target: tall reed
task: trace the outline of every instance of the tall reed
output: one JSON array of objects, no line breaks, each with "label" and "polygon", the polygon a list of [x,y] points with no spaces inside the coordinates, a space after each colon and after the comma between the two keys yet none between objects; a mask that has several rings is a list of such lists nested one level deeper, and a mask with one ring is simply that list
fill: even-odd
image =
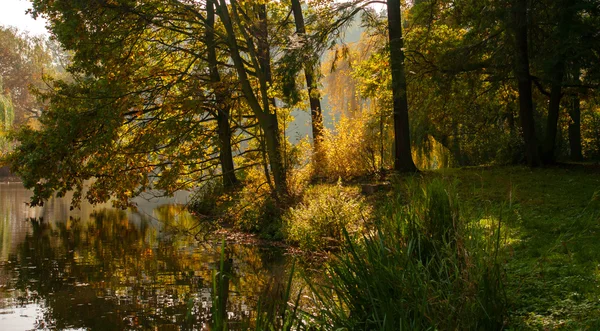
[{"label": "tall reed", "polygon": [[328,269],[329,279],[325,284],[312,287],[320,309],[315,318],[323,329],[332,330],[344,329],[349,330],[484,329],[489,330],[502,329],[505,316],[505,302],[501,269],[497,259],[500,238],[499,222],[490,234],[484,235],[483,229],[474,223],[468,224],[460,217],[457,196],[447,191],[443,182],[435,181],[427,185],[411,189],[411,203],[407,206],[396,204],[388,207],[373,231],[364,236],[361,243],[352,242],[348,235],[343,251]]}]

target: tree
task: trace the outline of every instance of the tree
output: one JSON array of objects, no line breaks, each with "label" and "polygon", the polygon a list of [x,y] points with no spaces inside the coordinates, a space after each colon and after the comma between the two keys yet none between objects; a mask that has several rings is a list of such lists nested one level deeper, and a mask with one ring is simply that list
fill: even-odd
[{"label": "tree", "polygon": [[[304,61],[304,70],[311,112],[311,121],[315,159],[315,166],[318,170],[320,166],[320,160],[322,151],[320,151],[320,145],[323,138],[323,120],[319,89],[318,89],[315,77],[315,68],[310,58],[315,55],[314,51],[308,50],[306,56],[308,59]],[[306,38],[306,29],[300,0],[291,0],[292,12],[293,12],[296,29],[296,33],[299,38]]]},{"label": "tree", "polygon": [[[287,195],[287,188],[286,175],[281,154],[280,134],[278,120],[274,105],[274,99],[268,94],[271,76],[266,9],[264,4],[256,5],[255,21],[257,25],[257,33],[256,40],[249,35],[242,23],[242,16],[239,12],[245,10],[235,1],[231,1],[231,12],[224,0],[219,0],[218,12],[226,31],[226,39],[245,99],[261,127],[264,134],[269,162],[277,193],[281,197]],[[250,67],[258,81],[258,91],[254,90],[251,84],[245,62],[242,58],[238,41],[238,37],[246,43],[245,47],[250,58]],[[239,30],[240,37],[234,29],[234,23]]]},{"label": "tree", "polygon": [[[225,187],[230,188],[238,182],[234,168],[247,166],[233,160],[257,152],[248,145],[244,148],[242,142],[258,138],[263,141],[278,198],[287,195],[285,171],[281,153],[280,130],[272,88],[270,44],[267,6],[263,4],[174,1],[147,1],[143,3],[124,1],[102,2],[78,2],[35,0],[34,14],[48,17],[54,36],[74,55],[69,71],[75,75],[72,82],[57,81],[53,91],[40,94],[49,104],[47,114],[42,117],[42,129],[38,131],[24,128],[16,135],[22,145],[8,159],[16,172],[23,177],[25,185],[34,189],[33,205],[40,204],[54,192],[61,194],[75,189],[74,206],[82,196],[84,181],[93,179],[85,198],[92,202],[103,202],[114,196],[119,205],[126,206],[130,198],[145,190],[158,188],[168,195],[179,189],[193,189],[204,181],[221,176]],[[256,123],[263,136],[251,133]],[[43,150],[51,152],[52,156],[44,157]],[[253,24],[251,18],[258,18],[258,24]]]},{"label": "tree", "polygon": [[[9,96],[0,93],[0,133],[3,133],[7,131],[12,127],[14,120],[14,109],[12,101]],[[1,80],[0,82],[0,90],[2,89]]]},{"label": "tree", "polygon": [[402,31],[402,20],[400,2],[399,0],[388,0],[387,3],[390,59],[392,78],[392,84],[394,124],[394,142],[395,146],[394,167],[395,171],[408,172],[412,172],[416,171],[412,156],[409,127],[407,89],[404,64],[404,47]]},{"label": "tree", "polygon": [[[60,195],[70,190],[75,190],[73,205],[77,205],[82,196],[85,181],[93,179],[85,198],[94,203],[103,202],[114,196],[121,206],[127,205],[130,199],[146,189],[159,189],[168,194],[180,189],[192,188],[206,180],[231,173],[217,170],[223,153],[219,153],[218,117],[220,113],[215,110],[210,73],[206,71],[205,24],[187,24],[194,21],[188,12],[179,7],[169,7],[157,2],[147,2],[138,6],[131,6],[127,3],[49,2],[38,1],[34,4],[37,12],[48,16],[56,38],[75,55],[69,70],[74,74],[72,82],[56,82],[54,90],[41,95],[48,101],[48,111],[41,117],[42,129],[37,131],[25,127],[16,135],[21,144],[8,160],[13,168],[22,178],[26,186],[34,189],[33,205],[40,204],[55,191]],[[173,14],[183,19],[175,25],[163,29],[168,22],[175,22]]]},{"label": "tree", "polygon": [[218,68],[217,54],[215,36],[215,23],[214,0],[207,0],[206,5],[207,16],[206,25],[207,23],[205,40],[207,49],[207,56],[210,73],[210,81],[214,84],[215,106],[217,112],[218,132],[220,152],[220,159],[223,178],[223,184],[225,188],[230,188],[236,185],[238,181],[235,173],[231,143],[230,109],[231,107],[230,103],[226,102],[226,94],[227,96],[226,86],[219,86],[221,79]]},{"label": "tree", "polygon": [[51,42],[39,37],[34,37],[20,32],[14,28],[0,27],[0,43],[3,47],[0,51],[0,79],[3,83],[3,93],[10,95],[14,109],[15,124],[20,125],[26,122],[28,118],[39,116],[42,106],[31,92],[31,88],[42,89],[46,87],[43,77],[56,75],[57,69],[53,63],[54,58],[50,52]]},{"label": "tree", "polygon": [[519,99],[519,113],[525,146],[527,162],[529,166],[534,167],[541,165],[541,159],[539,147],[539,142],[536,136],[533,109],[532,79],[531,78],[529,60],[529,47],[528,36],[529,32],[528,13],[528,0],[513,0],[511,4],[511,9],[513,18],[512,25],[512,30],[515,46],[513,56],[513,69],[518,83]]},{"label": "tree", "polygon": [[2,89],[2,83],[0,79],[0,155],[4,154],[10,149],[10,145],[9,141],[6,137],[7,132],[12,127],[14,120],[14,108],[10,97],[6,95],[1,93]]},{"label": "tree", "polygon": [[[550,23],[546,24],[538,24],[535,43],[540,51],[535,54],[534,59],[537,64],[538,70],[536,84],[541,93],[548,97],[548,115],[546,123],[546,132],[543,143],[542,154],[544,163],[551,164],[556,161],[557,151],[558,128],[561,108],[567,106],[572,122],[568,129],[572,158],[576,160],[582,160],[581,145],[579,96],[592,94],[598,78],[594,73],[598,57],[598,43],[592,32],[598,30],[598,22],[596,18],[599,13],[596,5],[591,2],[583,0],[572,1],[551,1],[540,7],[533,13],[537,15],[536,21]],[[549,92],[544,88],[549,85]],[[581,81],[583,76],[587,82]]]}]

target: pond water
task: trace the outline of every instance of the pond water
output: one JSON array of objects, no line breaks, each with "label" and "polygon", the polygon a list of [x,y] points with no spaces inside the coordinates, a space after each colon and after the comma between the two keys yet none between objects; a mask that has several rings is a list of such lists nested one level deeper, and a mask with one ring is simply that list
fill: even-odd
[{"label": "pond water", "polygon": [[[50,200],[44,207],[30,208],[26,205],[31,193],[19,183],[0,183],[0,330],[61,329],[83,329],[106,330],[141,329],[175,330],[180,329],[205,329],[209,322],[212,303],[212,275],[219,266],[221,246],[219,240],[197,240],[195,235],[204,229],[178,204],[185,201],[186,195],[169,200],[138,201],[138,209],[125,211],[102,205],[94,207],[83,203],[80,210],[69,211],[69,197]],[[282,251],[272,248],[227,244],[227,253],[232,262],[233,277],[231,281],[227,311],[232,326],[238,321],[245,321],[254,310],[260,291],[274,277],[280,279],[288,264]]]}]

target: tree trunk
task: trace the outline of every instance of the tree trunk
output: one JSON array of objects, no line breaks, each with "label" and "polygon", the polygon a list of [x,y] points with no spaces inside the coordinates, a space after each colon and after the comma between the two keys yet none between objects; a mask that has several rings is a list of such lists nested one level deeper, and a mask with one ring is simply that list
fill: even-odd
[{"label": "tree trunk", "polygon": [[[269,111],[269,101],[266,94],[268,90],[266,72],[270,72],[270,70],[264,70],[261,65],[254,65],[254,70],[259,81],[262,98],[262,107],[248,78],[248,74],[241,56],[231,18],[227,5],[225,0],[219,0],[218,12],[221,17],[223,23],[226,31],[227,41],[231,50],[230,54],[241,85],[244,96],[249,106],[258,120],[260,126],[264,133],[269,161],[275,184],[275,188],[278,196],[283,196],[287,195],[287,183],[280,150],[279,130],[276,113],[271,114]],[[260,58],[250,46],[248,50],[254,59]],[[237,2],[231,1],[232,7]]]},{"label": "tree trunk", "polygon": [[556,51],[556,61],[552,69],[551,78],[551,91],[548,111],[546,135],[544,140],[542,157],[545,164],[551,164],[555,162],[556,139],[561,100],[562,98],[562,86],[564,78],[565,66],[567,44],[570,37],[570,31],[574,12],[572,7],[569,3],[570,0],[556,0],[558,19],[556,31],[557,40]]},{"label": "tree trunk", "polygon": [[[311,111],[311,120],[314,149],[313,151],[315,156],[314,160],[316,169],[320,169],[321,158],[321,143],[323,139],[323,122],[321,105],[320,100],[320,94],[316,82],[314,82],[314,69],[311,62],[304,63],[304,69]],[[305,36],[306,33],[304,20],[300,0],[291,0],[293,14],[294,16],[296,28],[296,33],[300,36]]]},{"label": "tree trunk", "polygon": [[238,182],[235,172],[231,142],[231,129],[229,124],[230,108],[228,104],[225,100],[224,91],[218,85],[221,80],[217,65],[216,47],[214,37],[214,24],[215,20],[214,5],[214,0],[206,0],[207,16],[206,42],[208,54],[208,61],[210,73],[210,79],[214,86],[215,102],[215,106],[217,110],[218,138],[220,151],[219,157],[222,171],[222,181],[225,189],[229,189],[235,186]]},{"label": "tree trunk", "polygon": [[[286,172],[281,151],[281,140],[276,111],[275,98],[268,98],[268,88],[272,83],[271,61],[268,37],[268,27],[266,6],[263,2],[262,4],[257,5],[258,17],[258,31],[256,31],[258,50],[258,58],[264,79],[265,80],[260,82],[261,87],[263,104],[267,117],[263,129],[272,173],[278,195],[282,196],[287,194],[287,185]],[[268,112],[270,107],[273,107],[273,113]]]},{"label": "tree trunk", "polygon": [[535,131],[535,126],[533,113],[532,84],[529,67],[528,42],[527,0],[513,0],[513,7],[514,21],[512,25],[515,39],[514,72],[518,82],[519,100],[519,113],[525,144],[527,164],[531,167],[536,167],[541,165],[539,146]]},{"label": "tree trunk", "polygon": [[392,79],[394,134],[394,145],[395,150],[394,161],[394,170],[401,172],[413,172],[417,170],[412,158],[409,125],[406,76],[405,75],[403,42],[400,0],[387,0],[387,5],[389,36],[390,50],[390,59]]},{"label": "tree trunk", "polygon": [[543,164],[553,164],[555,161],[555,153],[556,139],[559,115],[561,98],[562,98],[562,84],[564,73],[564,63],[561,58],[555,66],[553,74],[548,111],[546,134],[542,151]]},{"label": "tree trunk", "polygon": [[[570,97],[569,104],[569,114],[571,119],[568,130],[569,135],[570,157],[572,161],[583,161],[581,138],[581,115],[580,96],[579,91],[575,91],[573,95]],[[575,84],[580,84],[580,69],[576,66],[574,69],[572,78]]]},{"label": "tree trunk", "polygon": [[[284,196],[287,194],[286,175],[285,169],[282,160],[281,146],[279,130],[277,129],[278,125],[277,114],[266,114],[267,118],[264,122],[266,123],[264,128],[263,128],[267,151],[267,155],[269,156],[269,162],[276,189],[279,196]],[[276,159],[275,163],[272,159]]]}]

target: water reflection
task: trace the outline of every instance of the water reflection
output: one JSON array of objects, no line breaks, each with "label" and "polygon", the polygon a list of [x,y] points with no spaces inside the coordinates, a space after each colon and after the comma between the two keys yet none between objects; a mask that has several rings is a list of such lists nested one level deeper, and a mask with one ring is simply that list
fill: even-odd
[{"label": "water reflection", "polygon": [[[24,204],[30,193],[17,184],[0,185],[0,329],[71,328],[116,330],[121,329],[201,329],[208,323],[212,301],[212,273],[218,266],[220,244],[211,242],[200,244],[190,234],[202,230],[180,205],[148,204],[145,211],[124,211],[101,206],[95,209],[85,204],[80,212],[68,213],[68,200],[54,199],[43,209],[30,210]],[[228,244],[228,254],[233,260],[233,273],[227,309],[232,328],[246,320],[256,303],[258,292],[274,274],[284,269],[284,260],[279,250]]]}]

